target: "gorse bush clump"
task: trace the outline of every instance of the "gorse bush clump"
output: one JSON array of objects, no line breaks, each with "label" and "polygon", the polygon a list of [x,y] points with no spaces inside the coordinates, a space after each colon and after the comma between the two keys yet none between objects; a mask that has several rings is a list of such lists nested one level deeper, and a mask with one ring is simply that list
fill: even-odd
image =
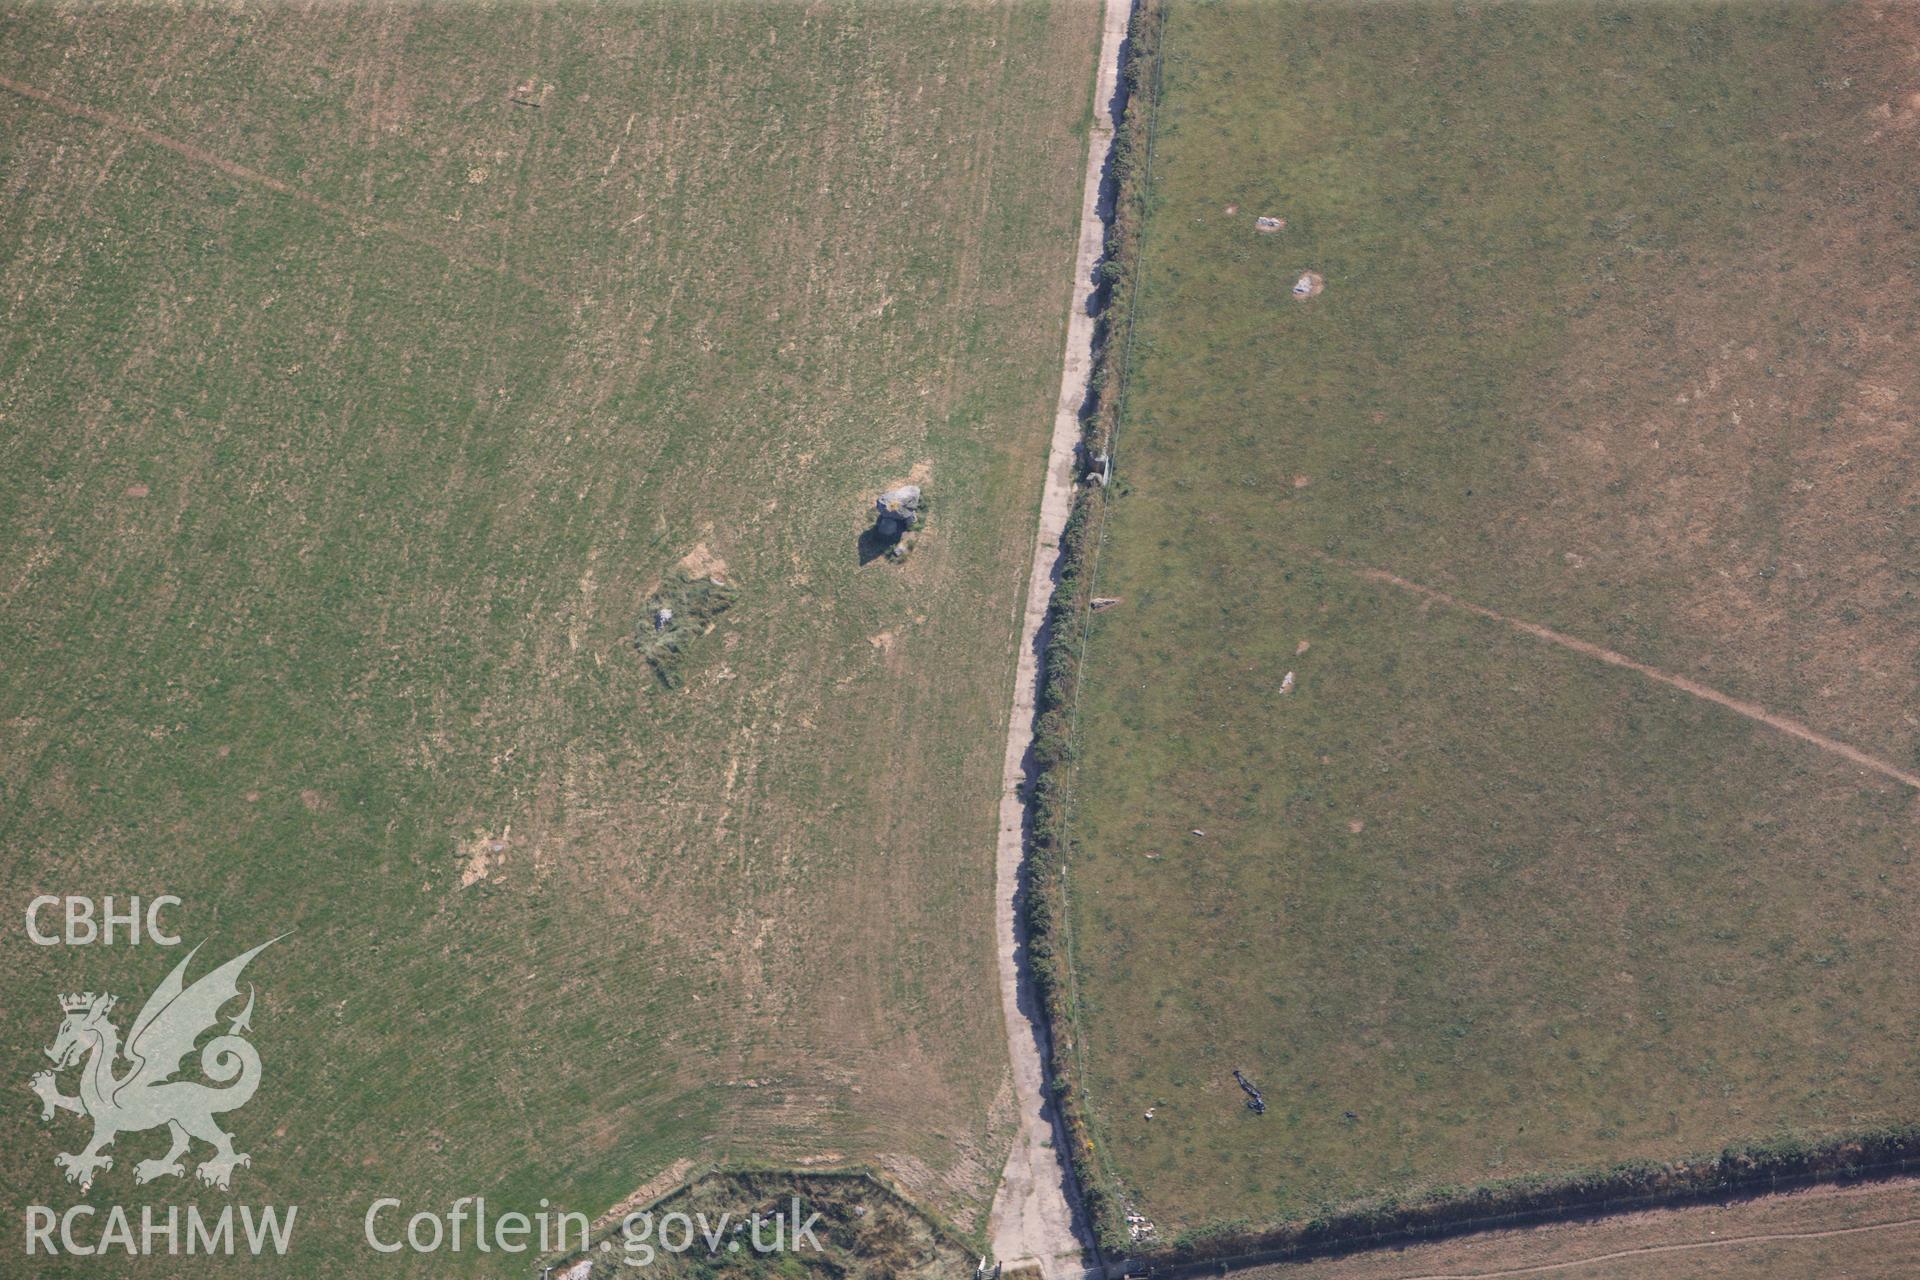
[{"label": "gorse bush clump", "polygon": [[678,688],[681,683],[680,671],[689,648],[710,630],[713,622],[733,605],[738,595],[736,587],[712,577],[695,578],[682,573],[669,580],[648,602],[634,633],[634,645],[666,689]]}]

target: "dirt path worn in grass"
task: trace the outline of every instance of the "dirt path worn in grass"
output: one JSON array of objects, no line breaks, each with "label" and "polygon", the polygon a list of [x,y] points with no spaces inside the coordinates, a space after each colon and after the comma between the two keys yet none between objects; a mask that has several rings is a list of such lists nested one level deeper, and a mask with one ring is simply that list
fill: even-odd
[{"label": "dirt path worn in grass", "polygon": [[1380,569],[1323,557],[1369,580],[1389,585],[1431,601],[1490,620],[1613,666],[1619,667],[1722,707],[1919,790],[1920,776],[1831,738],[1799,722],[1773,712],[1757,704],[1737,699],[1687,678],[1657,669],[1624,655],[1536,623],[1514,618]]},{"label": "dirt path worn in grass", "polygon": [[0,88],[50,109],[131,136],[216,171],[237,182],[252,185],[295,200],[338,219],[360,234],[378,232],[427,248],[453,262],[510,277],[523,286],[550,295],[554,292],[549,284],[464,253],[403,224],[382,220],[330,201],[274,177],[109,112],[79,103],[49,91],[0,76]]},{"label": "dirt path worn in grass", "polygon": [[1072,506],[1076,447],[1093,364],[1097,268],[1111,211],[1108,167],[1120,103],[1119,71],[1132,0],[1105,0],[1101,43],[1064,361],[1017,655],[1016,679],[1003,773],[996,861],[995,922],[1001,993],[1014,1082],[1019,1125],[990,1214],[989,1233],[996,1258],[1009,1266],[1035,1264],[1047,1279],[1085,1274],[1085,1246],[1090,1242],[1067,1157],[1068,1143],[1045,1091],[1048,1031],[1026,964],[1024,922],[1018,909],[1024,879],[1028,818],[1023,789],[1031,776],[1035,707],[1048,606],[1058,578],[1061,537]]}]

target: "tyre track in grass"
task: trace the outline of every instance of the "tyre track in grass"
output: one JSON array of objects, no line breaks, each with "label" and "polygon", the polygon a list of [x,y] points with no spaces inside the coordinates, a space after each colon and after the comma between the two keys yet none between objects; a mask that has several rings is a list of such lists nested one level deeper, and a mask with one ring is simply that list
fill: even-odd
[{"label": "tyre track in grass", "polygon": [[1632,672],[1728,710],[1920,791],[1920,776],[1821,733],[1800,722],[1778,714],[1758,704],[1738,699],[1682,676],[1666,672],[1619,653],[1537,623],[1515,618],[1381,569],[1355,564],[1316,553],[1316,557],[1351,571],[1359,577],[1416,595],[1429,602],[1459,610],[1570,650],[1594,660]]}]

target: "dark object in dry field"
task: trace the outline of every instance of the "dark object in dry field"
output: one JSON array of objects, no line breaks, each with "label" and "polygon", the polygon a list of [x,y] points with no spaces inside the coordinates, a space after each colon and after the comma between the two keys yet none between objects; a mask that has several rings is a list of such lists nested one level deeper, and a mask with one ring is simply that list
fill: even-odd
[{"label": "dark object in dry field", "polygon": [[921,491],[917,485],[907,484],[888,491],[876,498],[876,531],[884,538],[897,538],[913,527],[919,518]]},{"label": "dark object in dry field", "polygon": [[1266,1108],[1262,1094],[1242,1072],[1237,1069],[1233,1073],[1235,1079],[1248,1096],[1247,1107],[1257,1114],[1264,1114]]},{"label": "dark object in dry field", "polygon": [[904,484],[880,494],[875,501],[876,518],[873,524],[861,532],[857,542],[861,565],[865,565],[883,556],[896,561],[903,559],[911,545],[908,535],[923,526],[928,508],[917,485]]}]

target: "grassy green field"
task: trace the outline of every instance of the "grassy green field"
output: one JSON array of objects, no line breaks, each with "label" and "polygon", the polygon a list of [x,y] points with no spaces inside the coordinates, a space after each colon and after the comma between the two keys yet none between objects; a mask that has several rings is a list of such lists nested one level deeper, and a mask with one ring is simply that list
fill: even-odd
[{"label": "grassy green field", "polygon": [[[180,894],[171,922],[213,962],[294,929],[253,965],[263,1089],[232,1122],[254,1164],[236,1177],[236,1201],[301,1205],[295,1273],[346,1275],[373,1195],[435,1208],[464,1193],[599,1212],[679,1161],[872,1162],[963,1226],[982,1215],[1011,1125],[990,928],[994,809],[1015,629],[1062,340],[1096,31],[1091,5],[955,7],[662,4],[599,7],[6,6],[0,13],[0,836],[11,926],[0,932],[0,1035],[15,1101],[0,1111],[1,1213],[73,1200],[52,1160],[85,1140],[78,1118],[43,1127],[24,1086],[60,1021],[59,991],[111,989],[130,1013],[179,956],[156,948],[38,949],[19,926],[32,894]],[[732,583],[735,597],[665,688],[632,644],[649,598],[682,567]],[[877,491],[914,475],[935,512],[905,563],[863,562],[857,543]],[[165,1146],[153,1132],[122,1139],[92,1201],[181,1203],[192,1183],[133,1188],[132,1165]]]},{"label": "grassy green field", "polygon": [[[1073,798],[1070,916],[1080,1075],[1104,1163],[1165,1238],[1212,1222],[1288,1222],[1357,1197],[1689,1156],[1738,1140],[1831,1134],[1920,1115],[1913,788],[1723,707],[1381,578],[1378,570],[1611,650],[1804,724],[1901,772],[1916,768],[1920,638],[1914,592],[1914,172],[1920,111],[1902,67],[1920,42],[1912,10],[1806,4],[1206,4],[1170,3],[1130,385],[1094,593],[1122,601],[1090,618]],[[1235,1068],[1266,1090],[1265,1117],[1244,1108]],[[1325,276],[1318,297],[1290,296],[1303,271]]]}]

